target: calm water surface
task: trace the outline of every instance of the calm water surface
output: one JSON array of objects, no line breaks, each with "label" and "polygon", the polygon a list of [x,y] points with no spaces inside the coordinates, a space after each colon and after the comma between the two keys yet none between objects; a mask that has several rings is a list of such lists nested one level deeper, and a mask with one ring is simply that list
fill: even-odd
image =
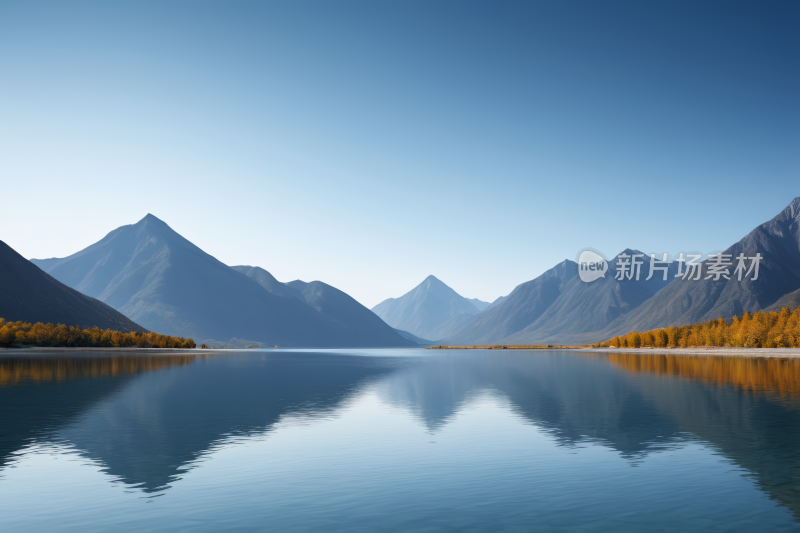
[{"label": "calm water surface", "polygon": [[250,351],[198,355],[0,352],[0,531],[83,531],[365,531],[800,531],[800,360],[581,353],[565,351],[424,351],[420,350]]}]

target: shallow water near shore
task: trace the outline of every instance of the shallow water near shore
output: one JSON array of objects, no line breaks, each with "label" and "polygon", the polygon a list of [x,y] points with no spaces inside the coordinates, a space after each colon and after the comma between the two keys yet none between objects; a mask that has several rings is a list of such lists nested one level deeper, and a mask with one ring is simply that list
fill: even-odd
[{"label": "shallow water near shore", "polygon": [[0,352],[0,530],[310,531],[800,531],[800,359],[548,351],[446,350],[258,350],[176,354],[97,352]]}]

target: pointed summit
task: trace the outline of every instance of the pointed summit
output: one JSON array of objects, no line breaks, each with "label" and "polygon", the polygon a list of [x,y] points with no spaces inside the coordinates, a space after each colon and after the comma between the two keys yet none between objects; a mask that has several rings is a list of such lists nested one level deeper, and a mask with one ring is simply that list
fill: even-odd
[{"label": "pointed summit", "polygon": [[[476,306],[433,275],[429,275],[416,287],[401,297],[388,299],[371,309],[392,327],[405,331],[422,338],[434,340],[430,335],[441,338],[458,329],[479,311]],[[442,328],[447,323],[446,328]]]},{"label": "pointed summit", "polygon": [[152,224],[157,224],[167,226],[165,222],[154,215],[150,213],[147,214],[134,225],[135,226],[144,225],[149,223]]},{"label": "pointed summit", "polygon": [[[200,341],[211,340],[226,342],[234,338],[272,345],[349,347],[371,345],[407,345],[406,341],[387,327],[383,338],[367,337],[351,323],[326,316],[305,301],[301,301],[263,270],[258,281],[222,263],[187,240],[154,215],[149,214],[137,223],[116,228],[100,241],[66,258],[32,261],[62,283],[103,302],[150,330],[177,336],[188,336]],[[281,286],[285,294],[276,294],[259,285],[263,281],[267,286],[272,281]]]}]

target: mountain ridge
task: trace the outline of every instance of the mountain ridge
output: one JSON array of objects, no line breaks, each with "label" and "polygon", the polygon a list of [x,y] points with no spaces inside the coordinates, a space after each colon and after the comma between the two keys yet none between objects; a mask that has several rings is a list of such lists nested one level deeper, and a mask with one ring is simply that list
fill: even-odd
[{"label": "mountain ridge", "polygon": [[84,329],[96,327],[124,332],[148,332],[146,329],[104,303],[71,288],[57,280],[23,257],[4,242],[0,240],[0,279],[3,289],[0,293],[0,316],[8,321],[40,322],[72,326],[77,325]]},{"label": "mountain ridge", "polygon": [[[102,301],[144,326],[161,333],[198,339],[253,339],[268,345],[354,347],[365,345],[363,340],[346,325],[322,315],[305,302],[265,290],[258,282],[224,264],[183,237],[154,215],[149,214],[136,223],[115,229],[98,242],[65,258],[31,261],[44,265],[52,276],[65,284]],[[396,335],[396,345],[405,345],[406,339]]]},{"label": "mountain ridge", "polygon": [[[535,279],[517,286],[512,293],[490,306],[441,343],[448,344],[583,344],[597,342],[633,331],[644,331],[663,327],[683,325],[763,310],[777,310],[782,305],[800,305],[800,199],[796,197],[785,209],[768,221],[758,226],[722,253],[730,255],[734,265],[729,269],[731,280],[692,280],[675,277],[677,266],[675,262],[669,265],[666,281],[657,276],[648,281],[616,280],[613,271],[613,264],[619,260],[619,255],[613,259],[607,276],[586,284],[573,275],[562,284],[554,283],[554,273],[562,264],[577,270],[577,263],[566,260]],[[741,253],[753,258],[759,252],[763,257],[761,276],[756,282],[745,277],[741,282],[733,277],[735,258]],[[641,276],[648,274],[649,258],[646,254]],[[627,249],[620,253],[635,254],[637,250]]]},{"label": "mountain ridge", "polygon": [[478,314],[479,310],[473,303],[459,294],[433,275],[429,275],[421,283],[399,298],[389,298],[373,307],[372,311],[393,328],[399,329],[410,333],[415,336],[428,339],[432,332],[444,324],[457,315],[464,313],[471,315]]},{"label": "mountain ridge", "polygon": [[377,345],[414,346],[416,342],[398,333],[370,310],[342,291],[321,281],[304,282],[298,279],[284,284],[278,281],[267,271],[259,267],[245,266],[233,266],[232,268],[257,281],[264,289],[287,298],[296,298],[331,320],[354,332],[364,342],[371,342]]}]

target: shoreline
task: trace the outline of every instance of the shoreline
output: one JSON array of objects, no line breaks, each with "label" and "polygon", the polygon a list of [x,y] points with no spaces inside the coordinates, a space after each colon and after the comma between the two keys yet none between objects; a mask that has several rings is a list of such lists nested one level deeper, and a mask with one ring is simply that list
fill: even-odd
[{"label": "shoreline", "polygon": [[706,355],[729,356],[739,356],[773,358],[800,358],[800,348],[753,348],[731,347],[695,347],[691,348],[583,348],[575,349],[575,351],[584,351],[606,353],[621,353],[663,355]]},{"label": "shoreline", "polygon": [[[446,346],[438,345],[429,347],[418,347],[423,350],[512,350],[516,351],[553,350],[615,354],[688,355],[775,358],[800,358],[800,348],[758,348],[722,347],[664,348],[595,348],[587,346],[549,345],[490,345]],[[80,347],[32,347],[23,347],[0,349],[0,356],[9,355],[39,355],[78,352],[91,352],[112,354],[161,355],[198,355],[225,352],[256,352],[275,349],[250,350],[240,349],[137,348],[131,347],[124,348]],[[325,348],[306,348],[300,350],[325,350]]]},{"label": "shoreline", "polygon": [[480,345],[458,346],[446,346],[436,345],[424,349],[439,350],[496,350],[500,349],[511,350],[562,350],[582,352],[609,353],[620,353],[662,355],[703,355],[736,356],[776,358],[800,358],[800,348],[754,348],[732,347],[703,347],[681,348],[596,348],[588,346],[548,345]]}]

